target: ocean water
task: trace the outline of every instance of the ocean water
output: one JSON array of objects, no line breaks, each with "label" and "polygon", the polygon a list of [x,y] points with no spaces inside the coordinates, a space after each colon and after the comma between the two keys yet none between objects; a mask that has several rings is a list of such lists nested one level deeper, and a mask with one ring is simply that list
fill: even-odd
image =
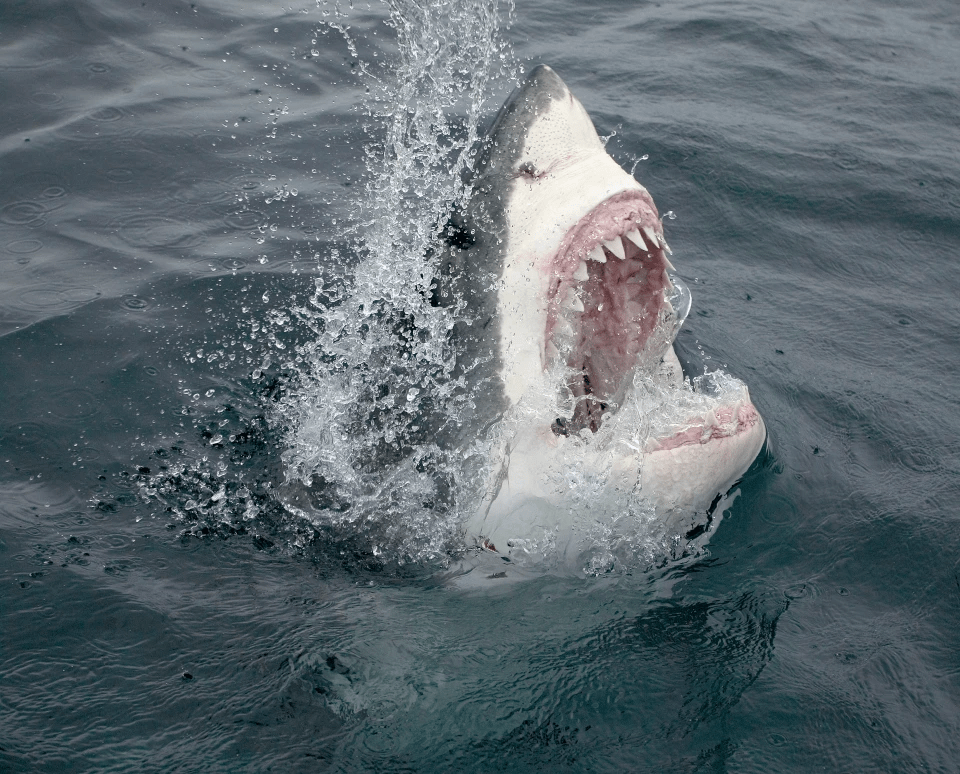
[{"label": "ocean water", "polygon": [[[319,771],[956,772],[960,758],[960,481],[960,153],[960,16],[954,2],[636,3],[550,1],[300,4],[8,0],[0,9],[0,668],[0,771]],[[523,72],[541,62],[554,67],[591,114],[612,155],[651,191],[694,306],[677,343],[690,368],[720,369],[746,382],[770,432],[768,447],[726,504],[707,544],[694,547],[649,532],[605,572],[544,573],[505,587],[468,592],[457,586],[456,530],[478,468],[431,444],[429,417],[463,410],[430,375],[448,361],[440,336],[400,340],[377,304],[418,318],[421,331],[443,331],[414,289],[439,220],[465,193],[458,173],[469,166],[477,137]],[[381,383],[396,391],[420,384],[413,409],[371,417],[347,411]],[[406,433],[404,455],[375,455],[376,438],[386,432]],[[307,508],[289,483],[311,473],[317,482]]]}]

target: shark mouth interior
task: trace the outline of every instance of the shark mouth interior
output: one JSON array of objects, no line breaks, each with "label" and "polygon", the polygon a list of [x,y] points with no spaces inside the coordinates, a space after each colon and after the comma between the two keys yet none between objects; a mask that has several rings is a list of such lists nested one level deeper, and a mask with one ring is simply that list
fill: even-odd
[{"label": "shark mouth interior", "polygon": [[611,197],[593,209],[568,232],[553,260],[545,339],[547,365],[562,359],[569,371],[568,386],[576,402],[572,419],[558,418],[552,428],[560,436],[584,430],[598,431],[604,412],[613,411],[628,378],[655,334],[676,315],[667,299],[672,287],[667,271],[672,268],[666,254],[668,250],[654,203],[646,190],[633,190]]}]

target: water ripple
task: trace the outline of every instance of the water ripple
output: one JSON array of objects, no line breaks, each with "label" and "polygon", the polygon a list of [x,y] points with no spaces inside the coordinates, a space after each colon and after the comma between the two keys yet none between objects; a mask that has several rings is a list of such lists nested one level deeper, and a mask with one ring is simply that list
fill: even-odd
[{"label": "water ripple", "polygon": [[54,415],[64,419],[87,419],[96,415],[102,410],[100,402],[93,392],[88,389],[76,387],[54,393],[51,397]]},{"label": "water ripple", "polygon": [[167,216],[138,215],[116,221],[111,225],[125,242],[136,247],[178,248],[185,249],[197,247],[205,240],[204,236],[196,232],[194,224]]},{"label": "water ripple", "polygon": [[44,285],[21,289],[18,293],[19,306],[29,309],[46,311],[65,312],[79,307],[100,297],[102,293],[98,288],[91,286],[69,286],[60,288]]},{"label": "water ripple", "polygon": [[134,311],[142,311],[148,309],[151,305],[150,301],[136,295],[130,295],[122,297],[121,304],[125,308]]},{"label": "water ripple", "polygon": [[45,107],[51,107],[59,104],[63,102],[63,97],[58,94],[50,92],[36,92],[29,97],[32,103]]},{"label": "water ripple", "polygon": [[38,203],[30,201],[20,201],[4,206],[0,211],[0,221],[9,225],[41,225],[45,222],[44,217],[47,211],[44,206]]},{"label": "water ripple", "polygon": [[224,219],[225,224],[234,229],[241,230],[251,230],[263,225],[267,221],[267,216],[263,213],[252,210],[241,210],[227,215]]},{"label": "water ripple", "polygon": [[107,170],[106,174],[107,178],[116,183],[128,183],[134,178],[134,173],[131,169],[117,167]]},{"label": "water ripple", "polygon": [[4,249],[10,253],[16,255],[24,255],[37,252],[43,247],[43,242],[38,239],[26,239],[24,240],[16,240],[7,244]]}]

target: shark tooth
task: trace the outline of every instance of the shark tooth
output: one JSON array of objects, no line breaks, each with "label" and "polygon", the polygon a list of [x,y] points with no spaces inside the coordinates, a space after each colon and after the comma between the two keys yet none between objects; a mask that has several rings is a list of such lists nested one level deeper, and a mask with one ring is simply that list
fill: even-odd
[{"label": "shark tooth", "polygon": [[649,245],[655,246],[659,244],[659,240],[657,236],[653,230],[648,226],[642,226],[641,230]]},{"label": "shark tooth", "polygon": [[664,255],[664,261],[666,266],[668,270],[672,271],[676,271],[676,270],[671,261]]},{"label": "shark tooth", "polygon": [[585,308],[581,300],[573,290],[569,290],[561,305],[565,308],[578,312],[583,312]]},{"label": "shark tooth", "polygon": [[606,263],[607,260],[602,247],[598,244],[591,250],[588,256],[589,259],[601,263]]},{"label": "shark tooth", "polygon": [[627,232],[624,236],[636,245],[637,247],[646,252],[648,248],[639,230],[635,228]]},{"label": "shark tooth", "polygon": [[607,241],[603,241],[603,246],[618,258],[623,260],[625,257],[625,252],[621,241],[619,237],[615,237],[614,239]]},{"label": "shark tooth", "polygon": [[586,281],[589,277],[587,265],[585,261],[581,260],[576,270],[573,275],[574,279],[581,281]]},{"label": "shark tooth", "polygon": [[562,339],[568,339],[574,337],[576,333],[573,324],[562,315],[558,315],[555,328],[555,337],[559,337]]}]

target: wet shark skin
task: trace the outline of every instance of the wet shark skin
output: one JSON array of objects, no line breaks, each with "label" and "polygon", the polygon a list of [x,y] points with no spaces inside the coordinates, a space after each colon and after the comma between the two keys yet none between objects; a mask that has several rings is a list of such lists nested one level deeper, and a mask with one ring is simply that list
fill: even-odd
[{"label": "wet shark skin", "polygon": [[[691,511],[701,512],[738,481],[762,448],[767,432],[744,387],[742,399],[717,406],[710,416],[691,417],[685,429],[668,437],[648,439],[643,448],[624,448],[617,454],[592,448],[588,438],[559,436],[536,403],[552,399],[543,379],[557,356],[551,337],[568,307],[582,308],[582,301],[569,295],[588,286],[612,267],[626,250],[637,274],[651,274],[644,287],[655,301],[635,304],[642,318],[631,331],[656,328],[671,311],[656,294],[666,285],[667,247],[651,194],[607,154],[585,109],[551,68],[537,66],[503,106],[488,132],[472,179],[473,193],[466,211],[454,217],[451,228],[470,236],[441,256],[442,272],[449,280],[442,292],[462,300],[473,315],[454,330],[465,350],[483,361],[471,360],[473,378],[483,383],[482,397],[496,418],[515,417],[499,450],[484,500],[465,524],[466,541],[509,555],[514,544],[553,534],[560,555],[570,558],[577,554],[568,492],[561,484],[572,453],[581,469],[606,479],[610,492],[634,491],[667,520]],[[683,375],[669,340],[665,350],[642,353],[675,381]],[[614,366],[609,392],[631,375],[622,364]],[[580,318],[588,328],[593,310],[584,310]],[[535,419],[515,421],[520,408]],[[635,347],[617,360],[628,361]]]}]

